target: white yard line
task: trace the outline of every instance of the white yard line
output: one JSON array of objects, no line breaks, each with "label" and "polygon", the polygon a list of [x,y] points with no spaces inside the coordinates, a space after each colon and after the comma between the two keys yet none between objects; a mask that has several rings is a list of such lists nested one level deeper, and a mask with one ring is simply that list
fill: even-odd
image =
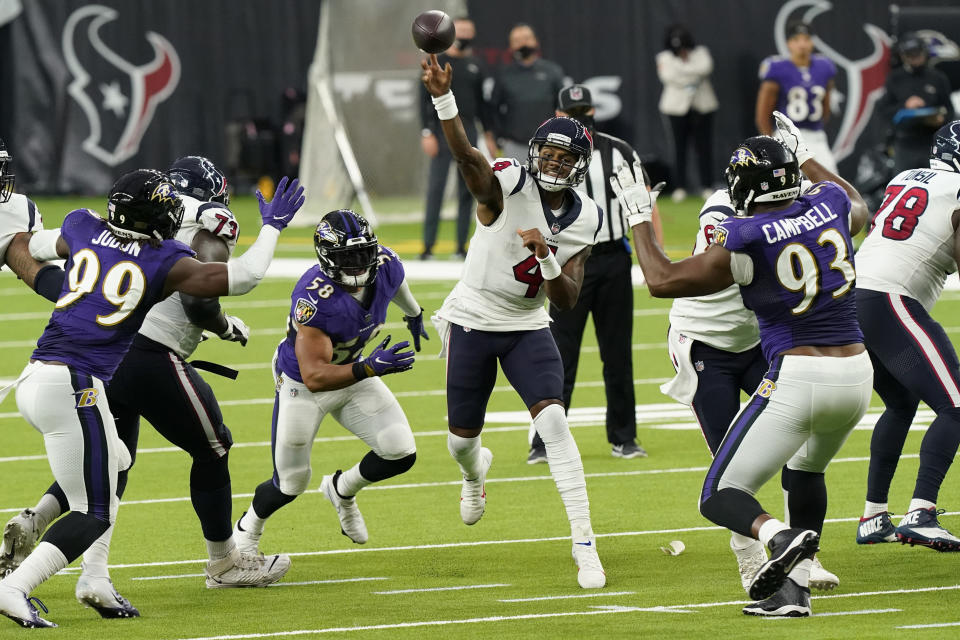
[{"label": "white yard line", "polygon": [[490,584],[466,585],[444,587],[424,588],[418,588],[382,591],[374,591],[373,594],[378,595],[391,595],[413,593],[451,591],[481,589],[508,587],[513,585],[502,583],[494,583]]},{"label": "white yard line", "polygon": [[529,602],[555,600],[570,599],[575,599],[632,595],[637,592],[631,591],[614,591],[612,592],[602,592],[582,594],[576,594],[552,596],[547,596],[524,598],[500,599],[499,602],[510,603]]},{"label": "white yard line", "polygon": [[933,623],[927,624],[907,625],[895,627],[898,629],[921,629],[936,628],[953,627],[960,626],[960,622],[947,622],[943,623]]}]

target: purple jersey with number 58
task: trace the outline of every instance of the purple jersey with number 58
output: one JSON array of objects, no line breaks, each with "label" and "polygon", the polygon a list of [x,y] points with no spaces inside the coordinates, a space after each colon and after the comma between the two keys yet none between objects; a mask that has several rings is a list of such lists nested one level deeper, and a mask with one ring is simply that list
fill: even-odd
[{"label": "purple jersey with number 58", "polygon": [[799,128],[817,130],[823,130],[824,100],[829,83],[836,74],[836,67],[830,59],[815,53],[811,58],[809,67],[800,68],[788,58],[773,56],[766,58],[762,63],[760,69],[760,80],[776,82],[779,86],[776,109],[790,118]]},{"label": "purple jersey with number 58", "polygon": [[68,213],[61,227],[61,236],[69,247],[70,255],[65,265],[66,276],[59,300],[32,356],[36,360],[64,362],[107,383],[127,352],[148,311],[163,298],[165,281],[169,271],[178,260],[195,255],[190,248],[177,240],[166,240],[156,248],[146,242],[124,241],[115,237],[110,231],[105,220],[86,208]]},{"label": "purple jersey with number 58", "polygon": [[780,353],[797,346],[834,346],[862,342],[863,338],[857,320],[854,291],[856,275],[849,225],[850,200],[845,191],[833,182],[822,182],[815,185],[785,209],[746,217],[730,217],[723,221],[714,232],[715,243],[732,251],[746,254],[753,262],[753,276],[749,284],[740,284],[744,305],[755,312],[758,320],[763,354],[769,360]]},{"label": "purple jersey with number 58", "polygon": [[277,370],[300,383],[302,379],[295,350],[296,337],[300,326],[316,328],[328,335],[333,345],[331,364],[344,364],[356,361],[365,345],[377,332],[386,319],[387,309],[405,277],[403,265],[395,252],[381,245],[378,249],[379,264],[375,283],[366,287],[373,290],[368,307],[364,305],[323,273],[319,265],[312,266],[301,276],[291,295],[291,307],[287,322],[287,335],[277,349]]}]

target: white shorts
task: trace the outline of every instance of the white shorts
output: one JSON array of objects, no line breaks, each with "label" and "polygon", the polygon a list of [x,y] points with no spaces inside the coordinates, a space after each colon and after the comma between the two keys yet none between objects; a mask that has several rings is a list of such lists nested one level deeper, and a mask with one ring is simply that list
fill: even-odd
[{"label": "white shorts", "polygon": [[43,435],[49,463],[54,476],[67,497],[71,511],[92,515],[104,521],[114,522],[118,505],[116,490],[118,469],[129,467],[130,456],[117,434],[114,420],[109,408],[103,382],[96,377],[76,371],[73,367],[36,362],[28,364],[21,376],[16,391],[17,405],[24,418]]},{"label": "white shorts", "polygon": [[303,384],[281,374],[278,379],[274,416],[274,465],[279,481],[279,490],[288,495],[299,495],[308,488],[312,474],[310,459],[312,445],[321,422],[328,413],[346,429],[365,442],[379,457],[389,460],[400,459],[416,452],[414,437],[405,415],[395,397],[379,377],[367,378],[343,389],[313,393]]},{"label": "white shorts", "polygon": [[790,469],[822,473],[868,408],[872,393],[873,371],[869,355],[865,352],[855,356],[839,358],[832,357],[784,356],[775,359],[764,381],[735,419],[720,446],[705,480],[701,502],[720,489],[732,487],[753,495],[786,464]]}]

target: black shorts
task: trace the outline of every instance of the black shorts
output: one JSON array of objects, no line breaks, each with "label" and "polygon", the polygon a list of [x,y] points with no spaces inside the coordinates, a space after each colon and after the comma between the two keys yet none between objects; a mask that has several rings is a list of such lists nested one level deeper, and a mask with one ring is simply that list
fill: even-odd
[{"label": "black shorts", "polygon": [[477,429],[483,427],[487,403],[495,385],[498,360],[509,382],[521,397],[525,405],[529,408],[544,400],[563,400],[563,364],[553,336],[548,328],[529,331],[492,332],[466,328],[451,323],[447,349],[447,405],[449,426],[470,429]]},{"label": "black shorts", "polygon": [[192,366],[167,347],[139,334],[107,387],[108,400],[116,420],[118,433],[134,455],[140,416],[146,418],[162,436],[194,457],[201,459],[219,458],[225,456],[233,443],[230,431],[224,424],[221,412],[211,387]]}]

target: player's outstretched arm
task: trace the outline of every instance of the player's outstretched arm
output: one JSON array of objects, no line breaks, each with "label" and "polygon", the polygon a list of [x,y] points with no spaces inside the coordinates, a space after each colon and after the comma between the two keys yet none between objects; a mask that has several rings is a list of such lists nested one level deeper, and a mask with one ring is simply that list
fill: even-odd
[{"label": "player's outstretched arm", "polygon": [[851,235],[856,235],[866,224],[869,219],[869,210],[864,200],[855,187],[816,161],[813,153],[809,151],[798,128],[788,117],[778,111],[774,111],[773,116],[776,124],[778,137],[796,156],[801,169],[808,179],[815,183],[823,181],[830,181],[835,183],[843,189],[851,200],[850,221],[850,229]]},{"label": "player's outstretched arm", "polygon": [[[41,296],[52,302],[56,302],[62,289],[65,273],[60,266],[39,261],[32,256],[30,250],[31,232],[22,232],[15,234],[5,252],[5,264],[28,286]],[[48,259],[54,259],[60,256],[55,256]]]},{"label": "player's outstretched arm", "polygon": [[444,68],[440,68],[436,55],[432,54],[420,63],[423,70],[421,79],[432,99],[447,143],[469,190],[478,202],[477,216],[482,224],[489,225],[495,221],[503,209],[503,196],[499,181],[495,177],[491,167],[481,152],[470,144],[459,117],[455,99],[450,88],[452,77],[452,68],[448,62]]},{"label": "player's outstretched arm", "polygon": [[[181,294],[181,304],[187,317],[192,324],[213,333],[222,339],[241,343],[245,347],[249,337],[249,329],[243,321],[236,317],[227,315],[222,311],[218,297],[198,297],[187,294]],[[205,263],[228,261],[231,254],[225,240],[202,228],[192,239],[191,247],[196,252],[198,260]]]},{"label": "player's outstretched arm", "polygon": [[311,392],[328,391],[344,388],[370,376],[381,376],[408,370],[413,367],[414,353],[406,350],[411,345],[404,341],[388,347],[390,336],[381,342],[367,358],[363,358],[355,362],[343,364],[331,364],[334,353],[332,340],[325,332],[317,328],[304,325],[299,325],[295,345],[295,350],[303,382]]},{"label": "player's outstretched arm", "polygon": [[267,203],[261,192],[257,192],[263,225],[256,240],[243,255],[227,263],[203,263],[193,258],[181,258],[171,269],[165,282],[165,291],[168,295],[175,291],[199,297],[212,297],[228,295],[241,295],[250,291],[262,280],[272,259],[280,232],[284,229],[304,203],[303,190],[296,178],[290,183],[285,176],[278,184],[273,200]]}]

